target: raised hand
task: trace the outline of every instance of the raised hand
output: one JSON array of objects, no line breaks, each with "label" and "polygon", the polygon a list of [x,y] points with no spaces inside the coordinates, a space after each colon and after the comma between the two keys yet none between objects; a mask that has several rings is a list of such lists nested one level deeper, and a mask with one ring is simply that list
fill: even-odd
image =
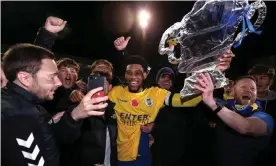
[{"label": "raised hand", "polygon": [[83,95],[82,91],[78,90],[73,90],[69,96],[69,98],[73,103],[77,103],[81,102],[81,101],[84,97],[84,93]]},{"label": "raised hand", "polygon": [[204,74],[200,73],[199,74],[197,78],[196,77],[197,83],[198,84],[194,85],[195,89],[196,89],[202,92],[202,99],[205,104],[210,105],[208,104],[213,104],[214,99],[213,97],[214,85],[210,75],[207,73]]},{"label": "raised hand", "polygon": [[125,49],[128,43],[131,38],[132,37],[128,37],[125,39],[124,37],[120,37],[118,38],[114,41],[114,45],[117,50],[120,51]]},{"label": "raised hand", "polygon": [[47,18],[45,23],[44,28],[48,31],[53,33],[57,33],[63,30],[67,22],[68,21],[64,21],[63,19],[56,17],[51,16]]},{"label": "raised hand", "polygon": [[235,57],[235,56],[232,52],[231,50],[227,50],[226,53],[218,57],[217,62],[216,60],[217,65],[216,69],[218,69],[222,71],[223,72],[227,70],[229,68],[233,57]]},{"label": "raised hand", "polygon": [[79,80],[75,83],[77,87],[80,91],[84,92],[86,88],[86,83],[81,80]]},{"label": "raised hand", "polygon": [[90,116],[100,116],[104,115],[104,112],[98,110],[100,110],[106,108],[108,104],[105,102],[109,99],[108,98],[107,96],[95,98],[91,98],[94,94],[104,89],[101,87],[99,87],[88,92],[83,98],[79,105],[72,111],[71,115],[74,120],[78,120],[86,118]]}]

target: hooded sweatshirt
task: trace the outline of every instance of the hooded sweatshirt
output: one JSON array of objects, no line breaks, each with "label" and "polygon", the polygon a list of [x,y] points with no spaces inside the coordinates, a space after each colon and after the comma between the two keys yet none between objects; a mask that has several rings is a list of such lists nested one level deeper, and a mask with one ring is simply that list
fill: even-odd
[{"label": "hooded sweatshirt", "polygon": [[[270,113],[276,112],[276,103],[275,104],[276,100],[276,93],[273,91],[271,91],[269,90],[266,96],[262,98],[259,98],[257,99],[261,102],[262,108],[265,112]],[[273,111],[273,107],[274,109],[275,111]],[[275,116],[274,118],[276,118]]]},{"label": "hooded sweatshirt", "polygon": [[[274,125],[274,130],[271,138],[270,139],[270,144],[265,151],[261,154],[260,155],[260,160],[257,164],[258,166],[267,165],[275,165],[276,163],[276,157],[275,159],[276,153],[276,129]],[[275,122],[276,118],[276,93],[273,91],[268,91],[268,93],[266,97],[262,98],[258,98],[258,99],[260,102],[263,110],[267,113],[271,115]],[[272,163],[274,164],[271,164]]]}]

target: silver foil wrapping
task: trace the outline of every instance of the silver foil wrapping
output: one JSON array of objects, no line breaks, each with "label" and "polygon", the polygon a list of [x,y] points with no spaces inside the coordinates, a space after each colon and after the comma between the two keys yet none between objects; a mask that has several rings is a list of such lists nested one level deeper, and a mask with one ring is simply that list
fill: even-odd
[{"label": "silver foil wrapping", "polygon": [[[192,95],[200,93],[194,88],[195,83],[196,84],[197,84],[196,77],[197,77],[197,73],[192,73],[192,75],[185,79],[184,84],[184,86],[180,93],[180,94],[185,101],[186,96],[187,98]],[[207,71],[207,70],[203,72],[208,72],[210,75],[214,84],[214,87],[217,88],[223,87],[227,85],[228,83],[228,82],[223,73],[219,70],[211,70]]]},{"label": "silver foil wrapping", "polygon": [[[191,11],[183,17],[182,21],[176,23],[170,27],[163,33],[159,46],[159,53],[162,55],[167,55],[170,63],[178,65],[178,69],[180,73],[187,73],[191,75],[190,77],[186,78],[183,89],[181,91],[182,98],[197,94],[199,94],[194,90],[194,85],[196,82],[195,77],[195,73],[202,72],[209,72],[211,75],[217,88],[223,87],[228,84],[223,73],[216,70],[217,62],[217,58],[222,55],[234,45],[234,44],[241,43],[242,39],[252,31],[252,28],[257,29],[263,22],[266,16],[266,6],[264,2],[260,0],[256,1],[253,3],[249,4],[247,0],[197,0],[195,3]],[[242,31],[235,37],[236,32],[241,22],[248,25],[247,21],[251,19],[258,9],[258,16],[256,21],[251,28],[242,27]],[[174,47],[169,47],[169,43],[175,45],[180,44],[180,58],[175,57]]]}]

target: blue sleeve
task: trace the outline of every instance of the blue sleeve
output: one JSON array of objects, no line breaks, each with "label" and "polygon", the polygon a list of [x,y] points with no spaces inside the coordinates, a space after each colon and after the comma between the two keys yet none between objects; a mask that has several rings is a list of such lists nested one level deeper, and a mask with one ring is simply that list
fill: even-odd
[{"label": "blue sleeve", "polygon": [[272,133],[273,131],[274,125],[274,121],[272,117],[273,116],[271,116],[268,114],[264,112],[259,111],[254,113],[250,116],[252,117],[256,117],[261,119],[266,123],[267,127],[269,133]]},{"label": "blue sleeve", "polygon": [[222,104],[225,104],[225,101],[219,98],[215,98],[215,101]]}]

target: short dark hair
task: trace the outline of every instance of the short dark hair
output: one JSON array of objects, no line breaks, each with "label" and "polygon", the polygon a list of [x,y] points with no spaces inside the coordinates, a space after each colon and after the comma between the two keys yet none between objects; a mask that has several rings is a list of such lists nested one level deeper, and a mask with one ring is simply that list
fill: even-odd
[{"label": "short dark hair", "polygon": [[242,76],[238,77],[235,81],[235,84],[237,84],[240,80],[245,79],[250,79],[254,81],[256,84],[256,80],[253,76],[247,75]]},{"label": "short dark hair", "polygon": [[91,68],[91,72],[94,70],[97,65],[103,64],[107,66],[112,70],[110,71],[113,71],[113,67],[112,62],[111,64],[108,60],[102,59],[98,59],[100,60],[96,60],[96,61],[92,63]]},{"label": "short dark hair", "polygon": [[70,58],[62,58],[57,61],[57,66],[59,70],[61,67],[65,67],[74,68],[77,72],[78,74],[80,70],[80,67],[78,63],[74,60]]},{"label": "short dark hair", "polygon": [[261,74],[267,75],[271,80],[273,78],[275,74],[275,70],[274,68],[267,65],[262,64],[258,64],[254,66],[248,71],[249,76],[250,75]]},{"label": "short dark hair", "polygon": [[23,43],[21,44],[17,44],[11,47],[4,53],[3,62],[3,69],[6,76],[9,81],[13,81],[16,79],[18,72],[22,71],[30,73],[33,75],[35,74],[41,69],[42,59],[54,59],[54,54],[50,51],[44,48],[35,45]]},{"label": "short dark hair", "polygon": [[148,72],[148,65],[146,61],[142,56],[136,55],[132,55],[126,58],[126,64],[125,68],[126,67],[129,65],[133,64],[137,64],[141,65],[144,70],[144,72]]},{"label": "short dark hair", "polygon": [[[108,60],[102,59],[98,59],[100,60],[96,60],[91,66],[91,74],[93,75],[97,74],[95,75],[100,75],[105,76],[109,83],[110,82],[111,82],[113,78],[113,67],[112,62],[111,64]],[[100,65],[102,64],[106,66],[107,66],[108,70],[106,71],[95,71],[96,66]]]}]

